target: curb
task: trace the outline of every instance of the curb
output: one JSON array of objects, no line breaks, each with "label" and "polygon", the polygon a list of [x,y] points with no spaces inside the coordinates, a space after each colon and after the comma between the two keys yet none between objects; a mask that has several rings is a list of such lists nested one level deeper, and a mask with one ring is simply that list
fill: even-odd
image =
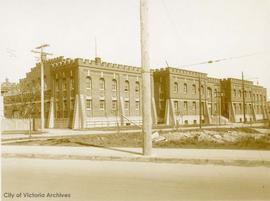
[{"label": "curb", "polygon": [[83,160],[106,161],[115,161],[136,162],[140,162],[163,163],[178,163],[182,164],[201,165],[212,165],[235,166],[255,167],[259,166],[270,167],[270,161],[256,160],[238,160],[208,159],[194,159],[176,158],[156,157],[142,156],[136,157],[131,156],[127,157],[123,156],[109,156],[87,155],[81,155],[59,154],[44,154],[24,153],[2,153],[2,158],[31,158],[42,159],[65,160]]}]

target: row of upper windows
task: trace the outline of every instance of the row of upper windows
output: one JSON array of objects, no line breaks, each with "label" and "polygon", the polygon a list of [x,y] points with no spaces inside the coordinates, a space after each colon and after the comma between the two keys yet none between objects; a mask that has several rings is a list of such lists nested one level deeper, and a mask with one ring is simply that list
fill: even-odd
[{"label": "row of upper windows", "polygon": [[[260,101],[266,100],[266,96],[264,96],[261,94],[257,94],[253,93],[253,99],[256,100],[262,100]],[[246,98],[249,93],[249,97],[252,98],[252,93],[250,90],[249,92],[245,91],[244,92]],[[238,90],[238,97],[242,97],[243,92],[242,90]],[[235,89],[233,90],[234,96],[235,97],[237,97],[237,90]]]},{"label": "row of upper windows", "polygon": [[[179,91],[179,86],[177,82],[174,82],[173,92],[176,93],[180,92]],[[187,94],[188,92],[188,85],[189,84],[185,83],[183,85],[183,90],[184,94]],[[191,88],[192,87],[191,91],[192,89],[192,94],[196,94],[197,92],[197,88],[195,84],[192,84]],[[207,94],[210,98],[212,95],[212,90],[209,86],[207,89]],[[201,85],[201,94],[204,95],[205,91],[204,87],[205,86]],[[219,96],[218,95],[217,89],[215,89],[214,92],[215,97]]]},{"label": "row of upper windows", "polygon": [[[67,78],[63,78],[61,82],[62,84],[62,90],[66,90],[67,88],[68,83],[66,79]],[[70,86],[70,89],[73,90],[74,88],[74,79],[72,78],[71,77],[69,82]],[[60,90],[60,82],[57,78],[57,80],[55,80],[55,86],[56,90]]]},{"label": "row of upper windows", "polygon": [[[86,89],[92,89],[92,81],[91,77],[87,76],[86,79]],[[105,90],[105,80],[104,78],[100,78],[99,81],[99,89],[101,90]],[[127,92],[130,90],[130,84],[128,80],[127,79],[124,83],[124,91]],[[117,80],[115,79],[113,79],[111,85],[112,83],[112,91],[117,91]],[[140,83],[137,81],[136,80],[135,87],[135,92],[139,92],[140,90]]]}]

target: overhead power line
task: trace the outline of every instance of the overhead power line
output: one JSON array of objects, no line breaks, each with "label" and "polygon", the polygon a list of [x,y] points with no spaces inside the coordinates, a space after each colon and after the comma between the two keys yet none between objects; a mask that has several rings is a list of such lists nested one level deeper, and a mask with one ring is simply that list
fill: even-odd
[{"label": "overhead power line", "polygon": [[182,65],[185,66],[192,66],[205,64],[209,64],[221,62],[228,60],[240,59],[245,57],[249,57],[261,54],[263,54],[263,52],[256,52],[258,53],[247,54],[239,56],[232,57],[222,58],[220,59],[210,60],[202,62],[194,63],[186,65]]}]

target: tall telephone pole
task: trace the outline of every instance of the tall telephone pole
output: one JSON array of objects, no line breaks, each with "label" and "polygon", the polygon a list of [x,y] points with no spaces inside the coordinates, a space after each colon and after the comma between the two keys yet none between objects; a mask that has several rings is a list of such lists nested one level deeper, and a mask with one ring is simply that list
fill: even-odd
[{"label": "tall telephone pole", "polygon": [[143,154],[146,155],[151,155],[152,149],[152,129],[151,96],[151,89],[150,70],[149,55],[148,51],[149,51],[148,29],[148,0],[140,0],[140,17],[141,39],[141,58],[142,76],[143,108],[143,116],[142,114],[144,141]]},{"label": "tall telephone pole", "polygon": [[245,104],[246,106],[245,99],[245,94],[246,96],[245,90],[244,79],[244,75],[242,71],[242,84],[243,98],[243,113],[244,123],[246,123],[246,111]]},{"label": "tall telephone pole", "polygon": [[45,124],[44,115],[44,63],[46,60],[46,56],[48,55],[52,55],[51,53],[47,53],[43,51],[43,48],[50,46],[48,44],[44,44],[44,45],[39,46],[34,49],[38,49],[41,51],[32,50],[31,52],[40,54],[41,73],[40,76],[41,76],[40,78],[41,84],[40,82],[41,88],[40,86],[41,92],[41,115],[40,120],[41,118],[41,131],[44,131]]}]

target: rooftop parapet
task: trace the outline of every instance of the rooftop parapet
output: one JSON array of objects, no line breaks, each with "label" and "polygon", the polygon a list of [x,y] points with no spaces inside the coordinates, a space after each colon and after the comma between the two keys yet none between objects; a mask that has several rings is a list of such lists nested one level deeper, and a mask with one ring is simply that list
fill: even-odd
[{"label": "rooftop parapet", "polygon": [[193,71],[182,69],[175,68],[169,67],[165,68],[169,70],[167,71],[174,73],[184,75],[196,77],[203,77],[203,78],[207,76],[207,75],[208,74],[204,73]]},{"label": "rooftop parapet", "polygon": [[75,61],[77,65],[82,66],[86,66],[100,68],[105,68],[113,70],[116,70],[125,71],[138,73],[141,72],[141,68],[127,65],[111,63],[107,62],[101,62],[100,57],[97,61],[97,59],[93,60],[78,58],[76,58]]},{"label": "rooftop parapet", "polygon": [[220,83],[221,79],[211,77],[207,77],[207,80],[212,82],[219,83]]},{"label": "rooftop parapet", "polygon": [[[226,81],[226,80],[229,81],[240,84],[241,82],[242,84],[242,79],[234,78],[225,78],[227,79],[222,79]],[[253,82],[248,80],[244,80],[244,83],[247,84],[253,85]]]}]

